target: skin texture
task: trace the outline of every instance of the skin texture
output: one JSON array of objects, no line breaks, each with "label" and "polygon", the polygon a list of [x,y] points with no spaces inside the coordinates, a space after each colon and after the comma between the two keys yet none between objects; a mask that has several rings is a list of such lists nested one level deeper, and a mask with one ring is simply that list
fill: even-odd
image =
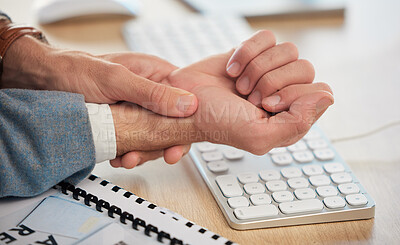
[{"label": "skin texture", "polygon": [[[126,103],[112,106],[113,115],[119,141],[124,142],[120,149],[122,154],[132,148],[138,148],[149,150],[166,147],[172,144],[188,144],[194,142],[207,140],[216,143],[228,144],[251,152],[255,154],[264,154],[274,147],[292,144],[302,137],[333,101],[333,97],[326,87],[319,84],[307,84],[308,88],[302,89],[297,83],[284,89],[301,89],[295,96],[287,97],[282,91],[278,92],[283,97],[281,106],[288,109],[270,117],[267,112],[251,103],[235,90],[235,79],[228,76],[225,71],[225,66],[232,52],[210,57],[187,67],[175,70],[161,83],[182,88],[195,94],[199,102],[198,110],[190,117],[181,119],[162,117],[151,112]],[[161,134],[163,140],[152,140]],[[139,137],[141,141],[134,141]],[[186,82],[191,78],[191,83]]]},{"label": "skin texture", "polygon": [[[2,77],[2,88],[15,88],[57,90],[84,94],[86,102],[99,103],[114,103],[121,100],[133,102],[163,115],[176,117],[192,115],[197,108],[197,98],[186,91],[157,83],[157,74],[166,75],[176,68],[172,65],[155,57],[144,58],[140,55],[130,53],[130,59],[125,59],[125,54],[99,56],[98,57],[82,52],[57,49],[41,42],[30,36],[23,36],[13,43],[4,57],[4,71]],[[160,149],[156,152],[148,152],[132,151],[133,157],[142,161],[150,160],[163,155],[167,163],[176,163],[183,155],[187,153],[190,146],[177,145],[166,149]],[[135,59],[136,68],[133,72],[117,62],[110,62],[113,58],[117,61],[122,59],[126,61]],[[192,101],[181,103],[180,95],[189,95]],[[176,109],[184,108],[184,112]]]},{"label": "skin texture", "polygon": [[[161,156],[169,163],[177,162],[190,148],[191,143],[205,140],[234,146],[258,154],[264,154],[274,147],[289,145],[301,138],[313,124],[333,102],[332,92],[328,85],[321,83],[312,84],[314,77],[314,68],[307,60],[298,60],[298,49],[291,43],[276,44],[274,35],[268,31],[259,31],[232,51],[207,58],[184,68],[179,68],[157,57],[134,53],[122,53],[94,56],[87,53],[57,49],[41,43],[30,37],[24,37],[15,42],[7,53],[4,61],[3,87],[57,90],[80,93],[84,94],[86,102],[103,103],[110,103],[116,129],[118,157],[110,162],[112,166],[130,168]],[[269,112],[277,113],[273,117]]]}]

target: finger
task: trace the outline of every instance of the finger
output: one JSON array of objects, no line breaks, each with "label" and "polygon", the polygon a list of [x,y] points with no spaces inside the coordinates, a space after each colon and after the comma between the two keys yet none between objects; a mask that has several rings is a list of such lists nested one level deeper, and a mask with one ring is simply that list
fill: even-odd
[{"label": "finger", "polygon": [[190,145],[177,145],[179,146],[174,146],[164,150],[164,160],[169,164],[174,164],[178,162],[190,149]]},{"label": "finger", "polygon": [[294,61],[298,59],[298,51],[296,47],[293,43],[282,43],[266,50],[252,60],[250,62],[245,69],[242,74],[239,78],[236,83],[236,87],[239,93],[244,95],[248,95],[254,88],[258,80],[265,74],[279,67]]},{"label": "finger", "polygon": [[271,95],[277,91],[282,89],[287,86],[294,84],[305,84],[312,83],[314,78],[315,73],[314,69],[312,65],[309,61],[305,60],[297,60],[265,74],[261,77],[254,89],[249,96],[247,100],[257,106],[261,106],[262,99]]},{"label": "finger", "polygon": [[140,53],[128,52],[121,52],[117,53],[114,53],[96,56],[109,61],[115,63],[121,64],[126,67],[132,72],[142,77],[144,77],[156,82],[160,81],[169,75],[173,70],[177,69],[177,67],[167,61],[160,58],[156,56]]},{"label": "finger", "polygon": [[135,151],[129,152],[125,154],[121,157],[121,166],[127,169],[131,169],[148,161],[153,160],[160,158],[163,154],[163,150],[159,151]]},{"label": "finger", "polygon": [[110,165],[115,168],[121,167],[122,165],[121,161],[121,157],[118,157],[112,160],[110,160]]},{"label": "finger", "polygon": [[169,86],[164,84],[158,83],[152,81],[136,75],[131,72],[121,65],[118,72],[120,74],[125,74],[121,79],[120,75],[113,80],[122,81],[119,90],[114,92],[116,98],[137,104],[156,113],[173,117],[184,117],[192,115],[196,111],[198,103],[197,99],[195,95],[187,91]]},{"label": "finger", "polygon": [[312,84],[301,84],[291,85],[286,87],[270,96],[263,99],[262,102],[262,107],[266,110],[270,112],[278,112],[289,109],[290,105],[297,99],[305,95],[320,91],[325,91],[333,94],[331,88],[325,83],[316,83]]},{"label": "finger", "polygon": [[288,111],[281,112],[269,118],[268,121],[269,142],[271,147],[276,147],[288,142],[295,142],[304,136],[319,117],[320,117],[326,109],[335,102],[331,93],[324,91],[319,91],[314,93],[308,94],[299,98],[292,103]]},{"label": "finger", "polygon": [[276,44],[276,40],[274,34],[270,31],[266,30],[262,30],[257,32],[249,39],[241,43],[235,51],[228,62],[226,66],[226,71],[231,77],[235,77],[239,76],[249,62],[254,58],[265,50],[272,47]]}]

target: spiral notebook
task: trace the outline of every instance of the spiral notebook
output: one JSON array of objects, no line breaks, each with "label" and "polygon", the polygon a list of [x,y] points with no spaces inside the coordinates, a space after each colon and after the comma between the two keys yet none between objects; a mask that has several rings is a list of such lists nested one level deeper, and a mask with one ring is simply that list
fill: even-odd
[{"label": "spiral notebook", "polygon": [[135,244],[222,244],[229,245],[234,243],[196,224],[169,210],[155,205],[113,184],[94,175],[93,174],[76,186],[65,182],[58,183],[54,188],[39,196],[32,198],[12,198],[0,199],[0,244],[112,244],[116,245]]}]

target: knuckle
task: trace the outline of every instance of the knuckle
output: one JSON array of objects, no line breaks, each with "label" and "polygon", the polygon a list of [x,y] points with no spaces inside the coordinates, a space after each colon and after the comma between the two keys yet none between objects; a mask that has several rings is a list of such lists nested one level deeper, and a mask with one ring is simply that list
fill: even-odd
[{"label": "knuckle", "polygon": [[151,103],[153,103],[159,105],[168,101],[168,91],[166,87],[166,86],[158,84],[155,86],[154,86],[151,92],[150,97]]},{"label": "knuckle", "polygon": [[251,39],[244,41],[241,46],[240,51],[242,57],[246,59],[250,59],[252,56],[253,52],[253,48],[255,41]]},{"label": "knuckle", "polygon": [[270,44],[269,46],[277,44],[276,43],[276,39],[274,35],[271,31],[267,30],[260,30],[255,33],[251,38],[246,40],[242,42],[241,47],[241,51],[244,57],[249,58],[255,55],[255,47],[262,45],[265,45],[265,43]]},{"label": "knuckle", "polygon": [[294,43],[290,42],[286,42],[282,44],[283,48],[284,46],[285,52],[291,59],[297,59],[299,55],[299,53],[297,47]]},{"label": "knuckle", "polygon": [[315,72],[314,67],[310,61],[303,59],[298,60],[298,61],[300,68],[303,72],[304,78],[306,83],[307,82],[309,83],[313,82],[315,76]]},{"label": "knuckle", "polygon": [[276,93],[277,94],[282,98],[282,101],[286,101],[289,100],[289,101],[296,98],[300,97],[300,93],[299,89],[296,88],[298,87],[292,86],[294,87],[290,86],[288,87],[283,89]]},{"label": "knuckle", "polygon": [[263,70],[264,64],[264,62],[260,59],[256,59],[258,58],[254,59],[250,62],[249,67],[251,71],[249,72],[251,76],[252,74],[253,73],[258,73],[258,74],[262,72],[264,69]]},{"label": "knuckle", "polygon": [[265,40],[269,40],[274,44],[276,43],[276,39],[275,36],[272,31],[268,30],[267,30],[263,29],[265,30],[260,30],[256,32],[255,36],[257,36],[264,40],[265,38]]},{"label": "knuckle", "polygon": [[270,73],[265,73],[260,80],[260,86],[262,86],[264,90],[265,89],[269,91],[277,91],[281,88],[280,87],[275,80],[272,74]]}]

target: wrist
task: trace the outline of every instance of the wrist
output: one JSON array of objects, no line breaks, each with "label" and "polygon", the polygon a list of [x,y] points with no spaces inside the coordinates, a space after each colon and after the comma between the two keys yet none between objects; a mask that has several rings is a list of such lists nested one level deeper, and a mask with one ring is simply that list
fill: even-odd
[{"label": "wrist", "polygon": [[185,118],[174,118],[162,116],[149,111],[131,103],[123,103],[119,104],[110,105],[114,122],[117,146],[117,157],[131,151],[148,151],[161,150],[176,145],[183,145],[204,140],[203,134],[199,132],[195,126],[193,116]]},{"label": "wrist", "polygon": [[55,64],[49,61],[49,53],[52,52],[52,48],[46,44],[29,35],[25,35],[14,41],[5,54],[3,62],[2,88],[16,88],[39,89],[47,89],[50,80],[52,82],[52,76]]}]

